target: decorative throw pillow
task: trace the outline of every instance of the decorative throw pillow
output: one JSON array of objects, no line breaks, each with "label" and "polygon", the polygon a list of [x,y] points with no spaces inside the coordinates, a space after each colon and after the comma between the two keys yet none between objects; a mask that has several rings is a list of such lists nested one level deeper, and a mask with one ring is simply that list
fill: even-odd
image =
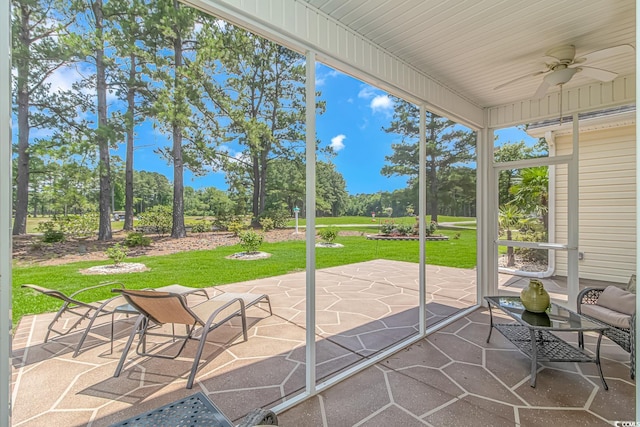
[{"label": "decorative throw pillow", "polygon": [[630,292],[628,292],[615,286],[608,286],[600,295],[596,303],[598,305],[612,310],[629,315],[633,315],[635,313],[636,303],[636,295]]},{"label": "decorative throw pillow", "polygon": [[631,275],[631,276],[627,286],[627,291],[631,292],[635,294],[636,292],[636,274]]}]

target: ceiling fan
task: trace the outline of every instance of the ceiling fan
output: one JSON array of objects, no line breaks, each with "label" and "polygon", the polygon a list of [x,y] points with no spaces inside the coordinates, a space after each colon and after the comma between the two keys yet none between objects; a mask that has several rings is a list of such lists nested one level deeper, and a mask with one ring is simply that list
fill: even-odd
[{"label": "ceiling fan", "polygon": [[617,77],[617,73],[603,69],[590,66],[585,64],[607,59],[614,56],[625,54],[633,54],[635,50],[634,47],[628,44],[624,44],[594,51],[578,57],[575,56],[575,45],[564,45],[552,48],[544,54],[553,61],[545,64],[546,68],[542,71],[538,71],[511,80],[494,88],[494,90],[498,90],[515,82],[540,75],[545,74],[544,78],[534,95],[534,98],[538,99],[544,96],[549,88],[558,85],[563,85],[569,81],[576,73],[580,72],[584,75],[605,82],[611,81]]}]

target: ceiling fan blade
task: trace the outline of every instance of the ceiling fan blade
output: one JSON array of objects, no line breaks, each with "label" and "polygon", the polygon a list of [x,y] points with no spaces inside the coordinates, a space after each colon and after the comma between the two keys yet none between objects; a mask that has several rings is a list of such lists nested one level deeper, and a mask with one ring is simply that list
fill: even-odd
[{"label": "ceiling fan blade", "polygon": [[548,82],[543,80],[543,82],[541,83],[533,97],[535,99],[539,99],[543,97],[546,93],[550,85]]},{"label": "ceiling fan blade", "polygon": [[548,70],[546,71],[539,71],[522,76],[518,77],[500,85],[495,87],[494,90],[498,90],[502,88],[518,81],[537,76],[545,73],[549,71]]},{"label": "ceiling fan blade", "polygon": [[581,56],[575,60],[576,63],[593,62],[609,58],[615,56],[625,54],[634,55],[635,49],[632,45],[626,44],[622,45],[615,46],[594,51]]},{"label": "ceiling fan blade", "polygon": [[577,69],[580,70],[583,75],[602,81],[607,82],[614,80],[618,75],[617,73],[597,68],[585,66],[583,66]]}]

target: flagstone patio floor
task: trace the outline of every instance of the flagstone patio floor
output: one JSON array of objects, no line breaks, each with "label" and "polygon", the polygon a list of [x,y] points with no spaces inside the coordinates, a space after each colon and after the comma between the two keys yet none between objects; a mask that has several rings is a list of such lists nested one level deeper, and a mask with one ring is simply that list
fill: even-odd
[{"label": "flagstone patio floor", "polygon": [[[303,392],[305,380],[305,272],[210,288],[210,293],[229,292],[267,293],[271,297],[274,313],[271,317],[264,305],[251,307],[247,312],[250,329],[248,342],[243,341],[239,321],[233,321],[210,334],[192,391],[184,388],[197,343],[188,344],[183,355],[175,360],[139,358],[131,351],[124,371],[118,379],[112,376],[133,321],[124,317],[116,321],[116,340],[113,355],[109,350],[109,323],[96,326],[76,359],[71,356],[79,333],[42,343],[45,331],[54,314],[23,317],[14,333],[12,383],[12,426],[106,426],[202,390],[231,420],[237,421],[255,407],[271,408]],[[497,332],[487,344],[488,311],[479,309],[279,415],[281,426],[464,426],[611,425],[614,420],[632,420],[635,414],[635,382],[629,378],[628,354],[605,338],[601,352],[604,374],[611,389],[603,390],[594,364],[556,363],[540,364],[536,389],[529,386],[530,361]],[[378,260],[319,270],[316,276],[316,320],[317,375],[320,382],[418,332],[418,266],[410,263]],[[432,326],[460,310],[476,305],[476,270],[428,266],[427,325]],[[594,351],[596,338],[587,336],[587,349]],[[577,337],[564,334],[563,338],[575,342]],[[510,279],[501,277],[502,284]]]}]

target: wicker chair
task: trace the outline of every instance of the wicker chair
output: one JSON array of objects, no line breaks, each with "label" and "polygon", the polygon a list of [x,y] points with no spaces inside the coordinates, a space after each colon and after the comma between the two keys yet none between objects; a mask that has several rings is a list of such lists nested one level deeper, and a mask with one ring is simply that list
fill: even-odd
[{"label": "wicker chair", "polygon": [[[608,327],[603,334],[621,347],[626,351],[630,353],[630,377],[635,380],[635,338],[636,316],[635,312],[631,318],[631,328],[621,328],[604,322],[580,312],[583,304],[596,304],[601,294],[607,288],[586,288],[579,293],[577,299],[577,311],[584,316],[595,323],[603,325]],[[579,333],[579,346],[584,349],[584,341],[583,334]]]}]

